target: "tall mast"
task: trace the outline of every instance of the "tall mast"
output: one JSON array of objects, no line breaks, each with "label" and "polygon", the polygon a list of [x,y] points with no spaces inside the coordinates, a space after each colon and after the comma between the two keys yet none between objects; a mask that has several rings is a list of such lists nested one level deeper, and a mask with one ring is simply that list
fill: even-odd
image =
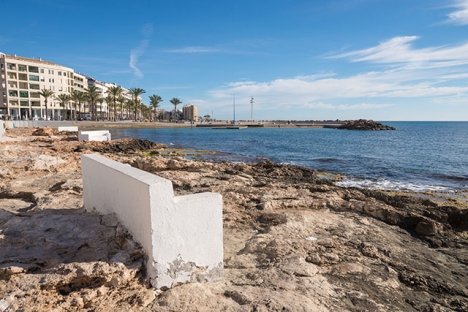
[{"label": "tall mast", "polygon": [[235,95],[233,95],[233,115],[234,117],[233,124],[235,124],[236,120],[235,112],[236,114],[235,105]]}]

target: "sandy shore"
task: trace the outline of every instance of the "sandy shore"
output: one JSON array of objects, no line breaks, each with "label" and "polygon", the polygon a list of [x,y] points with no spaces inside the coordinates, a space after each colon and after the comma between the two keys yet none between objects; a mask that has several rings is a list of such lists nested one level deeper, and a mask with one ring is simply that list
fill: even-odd
[{"label": "sandy shore", "polygon": [[[187,160],[183,156],[185,152],[146,141],[125,139],[108,142],[78,142],[76,133],[57,133],[50,129],[15,129],[7,131],[5,140],[0,146],[0,311],[468,311],[468,223],[467,196],[463,193],[449,199],[427,195],[339,188],[309,169],[266,162],[250,165]],[[86,153],[96,153],[172,180],[176,196],[209,191],[223,194],[224,255],[224,280],[215,283],[178,285],[166,291],[157,291],[149,287],[145,274],[144,253],[115,217],[88,213],[83,210],[80,156]],[[78,122],[85,127],[93,128],[103,125],[111,129],[111,123]]]}]

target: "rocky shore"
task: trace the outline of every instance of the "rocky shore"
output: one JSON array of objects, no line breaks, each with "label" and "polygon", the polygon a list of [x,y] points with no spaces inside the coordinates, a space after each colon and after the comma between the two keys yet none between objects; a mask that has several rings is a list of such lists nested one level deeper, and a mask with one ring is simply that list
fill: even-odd
[{"label": "rocky shore", "polygon": [[379,123],[372,120],[360,119],[359,120],[355,120],[347,121],[345,123],[338,127],[338,129],[355,130],[396,130],[396,128]]},{"label": "rocky shore", "polygon": [[[280,165],[268,161],[250,164],[188,160],[183,157],[187,152],[147,141],[125,139],[108,142],[78,142],[76,133],[57,133],[51,129],[14,129],[8,130],[0,147],[0,311],[380,311],[468,311],[468,194],[464,192],[442,195],[404,193],[340,188],[316,171],[294,166]],[[210,191],[222,193],[224,214],[224,279],[218,282],[202,284],[183,284],[166,291],[156,291],[150,287],[144,273],[144,254],[139,246],[112,215],[103,216],[85,212],[83,208],[80,156],[85,153],[96,153],[161,176],[172,181],[177,195]]]}]

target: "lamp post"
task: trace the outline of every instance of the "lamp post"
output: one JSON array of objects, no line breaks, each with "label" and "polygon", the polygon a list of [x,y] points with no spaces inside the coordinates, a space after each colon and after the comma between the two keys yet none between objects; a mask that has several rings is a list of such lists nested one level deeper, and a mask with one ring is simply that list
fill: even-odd
[{"label": "lamp post", "polygon": [[252,96],[250,100],[251,108],[251,120],[254,121],[253,116],[253,109],[254,99]]}]

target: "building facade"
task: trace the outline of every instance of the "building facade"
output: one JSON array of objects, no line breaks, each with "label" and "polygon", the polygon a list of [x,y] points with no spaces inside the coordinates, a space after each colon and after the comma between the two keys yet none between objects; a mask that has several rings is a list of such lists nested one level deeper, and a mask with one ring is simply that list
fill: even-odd
[{"label": "building facade", "polygon": [[193,121],[198,121],[198,109],[196,106],[189,104],[187,104],[183,106],[183,118],[184,120]]},{"label": "building facade", "polygon": [[[54,97],[60,94],[70,94],[75,88],[75,79],[80,77],[74,73],[73,69],[40,59],[28,58],[0,53],[0,117],[15,119],[47,118],[58,120],[62,119],[65,109]],[[53,91],[55,96],[48,99],[48,112],[49,116],[46,116],[45,100],[40,95],[40,91],[44,89],[48,89]],[[85,86],[83,85],[76,88],[84,90]]]}]

